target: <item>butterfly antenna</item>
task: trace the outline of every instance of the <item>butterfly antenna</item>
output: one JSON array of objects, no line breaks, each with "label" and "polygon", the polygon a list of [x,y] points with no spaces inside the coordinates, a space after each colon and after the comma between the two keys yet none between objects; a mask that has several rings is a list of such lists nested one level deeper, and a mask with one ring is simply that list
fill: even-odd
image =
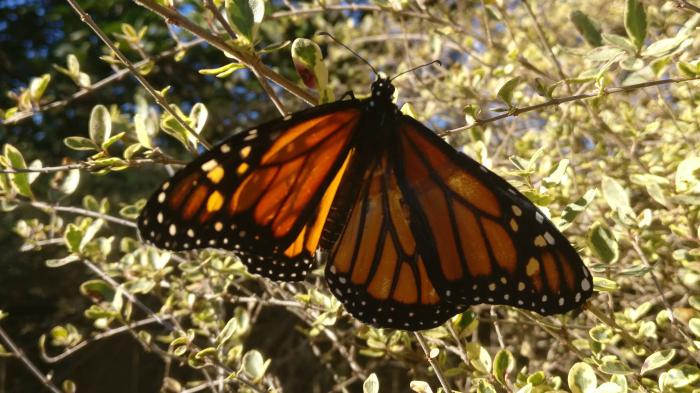
[{"label": "butterfly antenna", "polygon": [[327,32],[319,32],[315,35],[320,35],[327,36],[340,45],[346,49],[369,66],[374,73],[375,75],[379,76],[379,74],[377,70],[364,58],[352,49],[343,43],[335,37],[329,33]]},{"label": "butterfly antenna", "polygon": [[435,60],[428,63],[417,66],[402,72],[401,72],[388,80],[392,81],[403,75],[414,71],[421,68],[429,66],[436,63],[440,66],[442,66],[442,64],[439,60]]}]

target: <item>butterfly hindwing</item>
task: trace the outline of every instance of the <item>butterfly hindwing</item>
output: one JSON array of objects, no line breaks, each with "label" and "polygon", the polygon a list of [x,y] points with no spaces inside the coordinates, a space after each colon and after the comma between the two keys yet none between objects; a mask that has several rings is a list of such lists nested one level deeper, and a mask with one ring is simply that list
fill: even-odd
[{"label": "butterfly hindwing", "polygon": [[198,157],[169,180],[149,199],[138,220],[141,237],[159,247],[172,250],[183,250],[212,247],[237,251],[251,271],[270,278],[293,281],[302,279],[310,267],[310,262],[319,242],[323,225],[345,166],[351,139],[360,116],[355,101],[343,101],[306,110],[237,134]]},{"label": "butterfly hindwing", "polygon": [[371,325],[409,330],[420,330],[438,326],[466,307],[447,302],[436,289],[427,272],[427,261],[420,254],[412,231],[408,209],[403,202],[403,196],[398,186],[394,170],[386,154],[370,163],[364,177],[363,186],[358,192],[343,230],[331,251],[325,275],[332,292],[355,318]]},{"label": "butterfly hindwing", "polygon": [[545,315],[566,312],[582,304],[592,293],[591,275],[572,246],[549,220],[524,196],[504,180],[465,155],[459,153],[423,125],[410,117],[404,116],[399,127],[400,150],[399,183],[407,197],[415,221],[416,235],[425,239],[423,253],[435,255],[434,264],[429,264],[431,277],[449,301],[464,304],[490,303],[511,305],[532,310]]}]

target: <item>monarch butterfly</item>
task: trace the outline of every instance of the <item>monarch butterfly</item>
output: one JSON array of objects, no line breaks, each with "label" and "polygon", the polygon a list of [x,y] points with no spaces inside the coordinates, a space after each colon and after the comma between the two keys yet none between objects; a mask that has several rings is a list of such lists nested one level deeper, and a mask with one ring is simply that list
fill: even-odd
[{"label": "monarch butterfly", "polygon": [[592,295],[592,277],[573,247],[533,203],[499,176],[455,149],[418,121],[400,112],[391,99],[395,89],[389,78],[376,77],[369,99],[349,98],[298,112],[234,135],[194,160],[162,185],[148,201],[137,222],[142,238],[163,249],[178,250],[212,247],[236,251],[251,272],[274,280],[295,281],[304,279],[319,248],[329,253],[324,275],[331,290],[354,317],[373,326],[412,330],[432,329],[475,303],[510,305],[548,315],[573,310]]}]

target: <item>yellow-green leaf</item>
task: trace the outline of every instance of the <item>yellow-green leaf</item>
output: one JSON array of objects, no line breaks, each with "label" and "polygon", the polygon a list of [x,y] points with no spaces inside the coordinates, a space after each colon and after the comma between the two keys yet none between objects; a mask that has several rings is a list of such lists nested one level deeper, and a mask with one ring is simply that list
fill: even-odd
[{"label": "yellow-green leaf", "polygon": [[597,385],[597,377],[592,367],[586,363],[578,362],[569,370],[568,379],[568,385],[572,393],[593,393]]}]

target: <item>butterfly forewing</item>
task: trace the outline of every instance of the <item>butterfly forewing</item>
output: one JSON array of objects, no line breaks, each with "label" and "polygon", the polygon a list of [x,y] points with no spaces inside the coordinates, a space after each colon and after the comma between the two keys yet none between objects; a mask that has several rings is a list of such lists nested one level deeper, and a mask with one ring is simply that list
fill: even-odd
[{"label": "butterfly forewing", "polygon": [[318,245],[325,220],[347,160],[350,144],[360,112],[352,101],[345,101],[315,108],[237,134],[203,154],[163,184],[147,203],[138,220],[141,237],[159,247],[172,250],[183,250],[212,247],[238,251],[251,271],[267,277],[284,280],[301,280],[310,267],[309,263]]},{"label": "butterfly forewing", "polygon": [[591,276],[575,250],[550,221],[524,196],[505,181],[468,157],[456,151],[419,122],[405,116],[400,126],[400,171],[399,180],[411,209],[416,237],[424,239],[422,252],[435,258],[429,269],[434,282],[449,301],[464,304],[486,303],[511,305],[532,310],[545,315],[565,312],[579,306],[592,294]]}]

